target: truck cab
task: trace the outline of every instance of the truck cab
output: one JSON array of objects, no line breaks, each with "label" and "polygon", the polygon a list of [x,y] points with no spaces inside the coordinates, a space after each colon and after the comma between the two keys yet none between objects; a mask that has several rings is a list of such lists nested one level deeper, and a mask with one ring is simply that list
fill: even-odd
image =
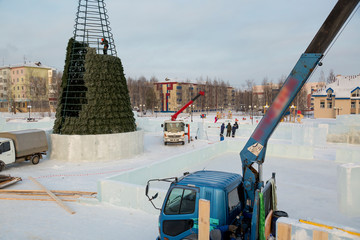
[{"label": "truck cab", "polygon": [[240,174],[215,171],[198,171],[193,173],[185,175],[177,181],[172,182],[164,201],[159,218],[159,235],[158,240],[172,239],[176,240],[185,239],[198,239],[198,205],[199,199],[205,199],[210,201],[210,230],[219,226],[231,224],[236,217],[240,212],[243,206],[241,205],[242,191],[242,178]]},{"label": "truck cab", "polygon": [[[15,156],[14,144],[12,140],[10,139],[4,138],[0,138],[0,165],[2,165],[1,163],[5,164],[3,165],[8,164],[14,162]],[[0,166],[0,170],[2,170],[1,166]]]},{"label": "truck cab", "polygon": [[170,120],[165,120],[164,124],[160,125],[163,127],[164,135],[163,140],[164,138],[164,144],[166,145],[169,143],[181,143],[183,146],[185,143],[185,127],[189,126],[183,122],[185,121],[181,120],[174,120],[176,121]]}]

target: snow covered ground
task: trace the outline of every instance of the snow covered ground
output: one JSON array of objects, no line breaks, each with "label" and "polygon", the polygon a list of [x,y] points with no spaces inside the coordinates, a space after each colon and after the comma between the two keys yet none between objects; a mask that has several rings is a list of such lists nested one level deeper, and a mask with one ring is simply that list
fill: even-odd
[{"label": "snow covered ground", "polygon": [[[77,213],[71,215],[54,202],[36,201],[0,200],[0,213],[3,220],[0,226],[0,239],[130,239],[155,239],[158,233],[157,215],[150,214],[137,210],[118,207],[102,203],[98,204],[88,204],[73,202],[64,202]],[[269,178],[272,172],[276,172],[278,191],[278,208],[287,212],[291,218],[308,219],[341,227],[345,227],[360,232],[360,217],[351,218],[340,213],[337,204],[337,177],[336,172],[339,164],[335,160],[336,148],[342,148],[344,144],[326,144],[316,148],[315,160],[295,159],[290,159],[278,157],[268,157],[264,164],[264,178]],[[40,189],[27,177],[32,176],[50,190],[97,191],[97,182],[101,179],[165,159],[177,154],[206,146],[210,143],[219,142],[218,134],[208,134],[208,140],[196,140],[184,145],[176,145],[164,146],[161,131],[145,132],[144,141],[144,153],[134,158],[120,161],[116,160],[98,163],[90,162],[67,162],[44,159],[37,165],[32,165],[27,162],[14,164],[1,173],[21,177],[22,181],[11,186],[6,189]],[[222,156],[210,160],[199,166],[192,166],[191,170],[208,169],[241,172],[241,162],[238,153],[227,153]],[[15,120],[10,116],[3,116],[8,118],[1,131],[24,128],[33,128],[34,125],[25,121],[20,117]],[[40,121],[43,129],[51,129],[53,120],[48,117]],[[226,138],[225,141],[246,141],[248,137],[238,136],[233,139]],[[150,120],[159,121],[164,117],[146,115]],[[360,146],[346,144],[346,147],[360,149]],[[330,120],[322,120],[304,119],[304,121],[320,121],[327,122]],[[213,122],[214,115],[203,121]],[[241,124],[252,124],[248,119]],[[193,121],[201,121],[198,117]],[[281,142],[279,139],[271,142]],[[163,177],[168,177],[165,172]]]}]

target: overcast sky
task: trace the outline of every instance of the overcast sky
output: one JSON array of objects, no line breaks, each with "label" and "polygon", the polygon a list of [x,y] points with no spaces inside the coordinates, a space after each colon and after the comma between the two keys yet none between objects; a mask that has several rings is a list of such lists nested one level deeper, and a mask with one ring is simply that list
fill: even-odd
[{"label": "overcast sky", "polygon": [[[144,75],[148,79],[154,76],[161,80],[166,78],[174,79],[193,80],[206,77],[221,79],[235,87],[242,87],[247,79],[253,79],[260,85],[265,76],[276,83],[281,76],[288,75],[300,56],[305,50],[337,1],[333,0],[192,0],[105,0],[118,55],[121,58],[126,76],[137,78]],[[23,63],[25,57],[27,61],[40,61],[44,64],[63,71],[67,41],[73,34],[78,0],[0,0],[0,65]],[[310,81],[317,81],[322,70],[326,77],[332,68],[336,74],[351,75],[360,74],[360,10],[358,10],[323,61],[324,65],[318,69]]]}]

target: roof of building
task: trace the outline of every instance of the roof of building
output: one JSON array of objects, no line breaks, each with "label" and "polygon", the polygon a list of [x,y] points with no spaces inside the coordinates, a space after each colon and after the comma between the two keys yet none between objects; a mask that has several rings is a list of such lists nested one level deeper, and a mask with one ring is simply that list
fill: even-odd
[{"label": "roof of building", "polygon": [[42,68],[47,69],[56,70],[55,68],[48,66],[44,65],[40,62],[29,62],[29,61],[24,63],[18,64],[14,64],[6,66],[0,66],[0,69],[8,68],[12,69],[13,68],[30,67],[35,68]]},{"label": "roof of building", "polygon": [[337,98],[350,98],[351,96],[352,91],[358,88],[360,88],[360,75],[344,76],[340,75],[336,76],[336,80],[332,83],[328,84],[324,87],[320,89],[312,95],[315,97],[326,96],[329,89],[333,91],[332,94],[333,95]]}]

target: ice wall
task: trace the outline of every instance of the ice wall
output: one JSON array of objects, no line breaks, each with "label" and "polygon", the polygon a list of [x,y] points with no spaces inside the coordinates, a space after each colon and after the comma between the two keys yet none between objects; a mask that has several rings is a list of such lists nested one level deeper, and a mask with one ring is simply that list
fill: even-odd
[{"label": "ice wall", "polygon": [[356,235],[352,234],[351,235],[352,231],[347,232],[348,230],[325,225],[311,222],[307,223],[301,222],[298,220],[289,218],[281,217],[276,222],[276,239],[289,240],[321,240],[325,239],[332,240],[343,240],[360,239]]},{"label": "ice wall", "polygon": [[337,117],[335,124],[329,126],[329,133],[327,137],[327,142],[341,143],[360,144],[360,116],[359,114],[353,115],[341,115]]},{"label": "ice wall", "polygon": [[338,166],[337,174],[338,182],[337,180],[338,203],[340,211],[344,214],[351,217],[360,217],[360,164],[349,163]]},{"label": "ice wall", "polygon": [[[245,142],[233,141],[222,141],[199,149],[169,158],[153,164],[104,179],[98,182],[98,196],[100,201],[128,208],[140,209],[152,213],[157,213],[145,196],[144,193],[147,181],[151,179],[163,178],[181,175],[184,172],[190,171],[195,166],[229,152],[237,152],[244,147]],[[267,156],[279,156],[291,159],[295,158],[308,159],[312,159],[312,152],[308,149],[305,151],[300,149],[305,146],[296,147],[298,146],[279,144],[268,144]],[[161,206],[165,196],[167,188],[156,188],[159,193],[159,197],[155,201],[157,206]],[[154,195],[155,191],[148,194]]]},{"label": "ice wall", "polygon": [[54,160],[65,161],[107,161],[115,159],[126,159],[131,158],[139,154],[143,153],[144,147],[144,132],[140,129],[139,131],[110,134],[88,135],[67,135],[51,134],[50,136],[52,148],[50,155],[50,159]]}]

